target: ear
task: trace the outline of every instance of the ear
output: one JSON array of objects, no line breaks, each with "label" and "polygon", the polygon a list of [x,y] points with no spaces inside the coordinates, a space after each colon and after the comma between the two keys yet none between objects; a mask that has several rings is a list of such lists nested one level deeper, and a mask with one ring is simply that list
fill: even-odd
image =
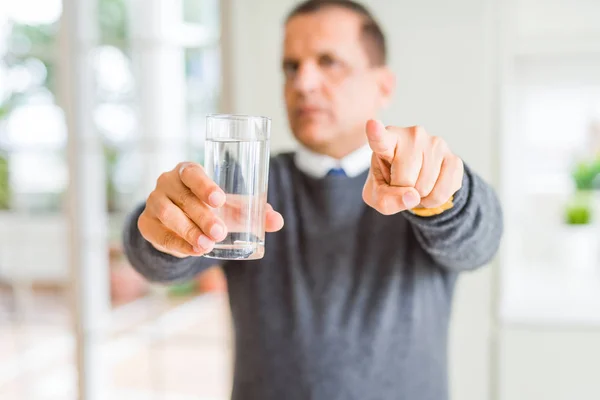
[{"label": "ear", "polygon": [[392,100],[393,96],[395,92],[396,82],[396,77],[392,70],[389,67],[385,66],[379,69],[378,74],[378,83],[380,94],[381,103],[380,106],[382,109],[388,107]]}]

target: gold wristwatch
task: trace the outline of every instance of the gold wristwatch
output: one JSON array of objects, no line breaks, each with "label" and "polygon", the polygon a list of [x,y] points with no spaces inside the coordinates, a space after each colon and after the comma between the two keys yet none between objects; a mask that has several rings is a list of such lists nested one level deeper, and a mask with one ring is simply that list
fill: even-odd
[{"label": "gold wristwatch", "polygon": [[453,207],[453,200],[454,196],[451,197],[447,202],[442,205],[438,207],[432,208],[417,207],[410,210],[413,214],[424,217],[428,217],[440,214],[449,209]]}]

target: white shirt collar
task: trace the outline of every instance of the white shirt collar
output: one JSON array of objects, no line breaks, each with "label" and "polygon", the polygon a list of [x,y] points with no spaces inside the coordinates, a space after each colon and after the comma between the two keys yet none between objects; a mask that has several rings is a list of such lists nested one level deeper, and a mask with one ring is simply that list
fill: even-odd
[{"label": "white shirt collar", "polygon": [[336,168],[342,168],[348,177],[354,177],[359,175],[370,167],[371,161],[372,151],[367,144],[349,154],[340,160],[321,154],[315,152],[303,146],[299,147],[295,154],[294,159],[296,166],[303,172],[310,176],[317,178],[325,177],[330,170]]}]

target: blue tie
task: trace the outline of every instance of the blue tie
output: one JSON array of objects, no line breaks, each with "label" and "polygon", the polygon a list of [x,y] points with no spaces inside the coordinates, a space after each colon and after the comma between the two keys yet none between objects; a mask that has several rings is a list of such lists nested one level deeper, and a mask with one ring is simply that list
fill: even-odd
[{"label": "blue tie", "polygon": [[330,170],[329,171],[327,175],[328,176],[347,176],[345,172],[342,168],[334,168]]}]

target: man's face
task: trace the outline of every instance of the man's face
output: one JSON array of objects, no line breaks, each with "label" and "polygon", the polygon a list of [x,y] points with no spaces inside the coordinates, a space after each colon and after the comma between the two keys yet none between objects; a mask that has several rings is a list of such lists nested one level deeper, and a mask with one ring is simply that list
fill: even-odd
[{"label": "man's face", "polygon": [[362,18],[349,10],[332,7],[313,13],[295,16],[286,24],[284,45],[283,68],[285,76],[285,97],[291,130],[299,141],[315,151],[341,157],[365,142],[365,124],[368,119],[376,117],[378,112],[388,101],[392,90],[393,78],[386,67],[373,67],[367,54],[361,33]]}]

